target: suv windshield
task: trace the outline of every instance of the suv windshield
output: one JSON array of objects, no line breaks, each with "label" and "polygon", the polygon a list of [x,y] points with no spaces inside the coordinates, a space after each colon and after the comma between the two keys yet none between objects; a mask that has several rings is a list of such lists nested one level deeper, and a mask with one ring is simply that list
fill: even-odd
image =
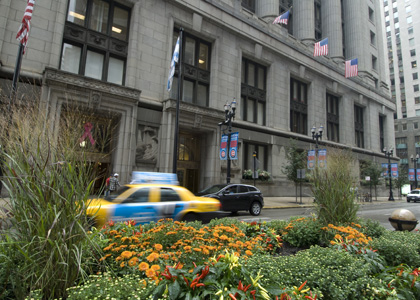
[{"label": "suv windshield", "polygon": [[219,185],[214,185],[207,188],[201,191],[200,194],[213,194],[218,192],[227,185],[225,184],[217,184]]}]

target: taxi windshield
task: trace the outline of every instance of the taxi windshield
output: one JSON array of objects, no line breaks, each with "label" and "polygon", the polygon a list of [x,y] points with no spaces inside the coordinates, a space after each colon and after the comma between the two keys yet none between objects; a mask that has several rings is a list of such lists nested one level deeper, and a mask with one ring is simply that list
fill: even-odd
[{"label": "taxi windshield", "polygon": [[115,192],[103,198],[106,200],[112,202],[119,196],[129,189],[131,188],[128,186],[122,186]]}]

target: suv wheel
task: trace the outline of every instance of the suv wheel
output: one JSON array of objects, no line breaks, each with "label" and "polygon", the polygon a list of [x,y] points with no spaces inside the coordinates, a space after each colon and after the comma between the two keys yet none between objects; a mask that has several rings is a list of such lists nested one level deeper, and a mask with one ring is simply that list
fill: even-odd
[{"label": "suv wheel", "polygon": [[251,215],[256,216],[260,214],[261,212],[262,205],[259,202],[255,201],[251,204],[250,210],[249,210]]}]

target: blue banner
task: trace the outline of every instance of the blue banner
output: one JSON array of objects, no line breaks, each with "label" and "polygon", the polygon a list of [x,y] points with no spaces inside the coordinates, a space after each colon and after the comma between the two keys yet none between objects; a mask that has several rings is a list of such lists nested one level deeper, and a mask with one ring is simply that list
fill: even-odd
[{"label": "blue banner", "polygon": [[221,142],[220,151],[219,155],[221,160],[227,160],[227,151],[228,135],[222,135]]},{"label": "blue banner", "polygon": [[415,181],[415,178],[414,169],[409,169],[408,171],[408,175],[409,181]]},{"label": "blue banner", "polygon": [[229,156],[231,160],[235,160],[238,159],[237,151],[238,145],[238,141],[239,133],[237,132],[233,133],[232,132],[231,137],[229,151]]},{"label": "blue banner", "polygon": [[420,169],[417,169],[417,174],[416,172],[417,176],[417,180],[420,181]]},{"label": "blue banner", "polygon": [[308,153],[308,157],[307,168],[310,169],[314,169],[315,163],[315,150],[309,150]]},{"label": "blue banner", "polygon": [[384,177],[388,177],[388,164],[386,163],[382,163],[381,166],[383,170],[382,176]]},{"label": "blue banner", "polygon": [[322,150],[318,150],[318,167],[324,169],[326,168],[327,161],[326,160],[326,149],[320,149]]},{"label": "blue banner", "polygon": [[394,178],[398,178],[398,163],[392,163],[391,166],[391,177]]}]

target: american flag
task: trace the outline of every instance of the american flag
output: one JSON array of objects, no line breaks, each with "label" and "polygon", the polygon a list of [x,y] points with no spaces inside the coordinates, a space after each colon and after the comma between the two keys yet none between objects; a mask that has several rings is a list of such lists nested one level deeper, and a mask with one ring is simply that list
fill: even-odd
[{"label": "american flag", "polygon": [[288,9],[288,11],[281,15],[276,18],[273,22],[273,24],[278,24],[278,23],[287,25],[289,17],[290,12]]},{"label": "american flag", "polygon": [[35,0],[27,0],[27,4],[20,28],[19,29],[16,38],[24,47],[23,52],[24,54],[26,48],[29,35],[30,28],[30,24],[32,16]]},{"label": "american flag", "polygon": [[316,43],[315,42],[314,51],[314,57],[319,56],[328,55],[328,38],[326,38],[322,40]]},{"label": "american flag", "polygon": [[346,78],[353,77],[358,75],[358,60],[357,58],[355,59],[349,60],[345,62],[345,76]]}]

